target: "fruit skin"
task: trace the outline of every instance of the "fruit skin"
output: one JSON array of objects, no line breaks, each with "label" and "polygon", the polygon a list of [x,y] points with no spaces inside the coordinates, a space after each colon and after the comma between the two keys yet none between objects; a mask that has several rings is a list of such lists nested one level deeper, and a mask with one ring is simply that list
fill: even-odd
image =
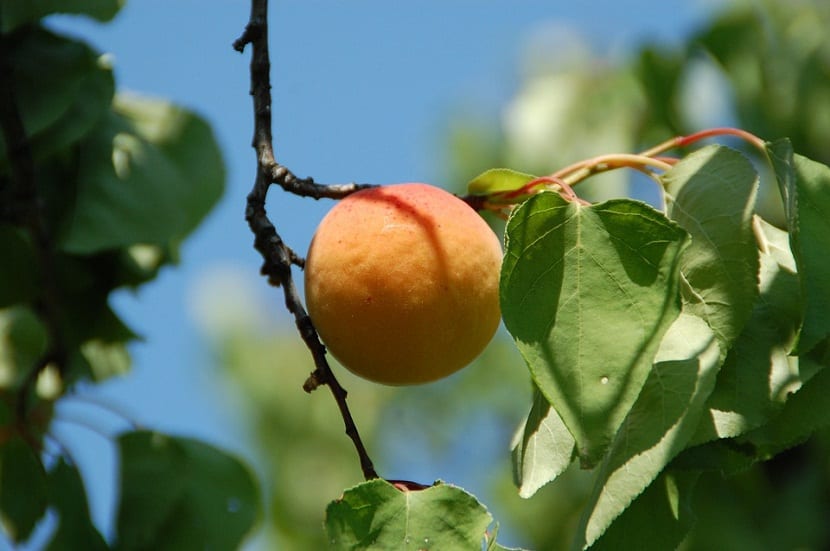
[{"label": "fruit skin", "polygon": [[502,252],[499,240],[483,219],[462,200],[439,188],[418,182],[366,189],[345,197],[321,221],[310,246],[305,265],[305,293],[309,315],[328,351],[353,373],[373,381],[391,385],[419,384],[440,379],[464,367],[482,351],[494,335],[500,320],[498,289]]}]

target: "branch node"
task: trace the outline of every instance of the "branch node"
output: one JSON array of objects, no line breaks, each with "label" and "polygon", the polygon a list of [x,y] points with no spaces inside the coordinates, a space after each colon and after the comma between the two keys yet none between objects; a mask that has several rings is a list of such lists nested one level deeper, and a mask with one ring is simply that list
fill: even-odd
[{"label": "branch node", "polygon": [[309,376],[306,380],[303,385],[303,390],[307,393],[311,393],[324,383],[320,379],[320,374],[319,370],[314,370]]}]

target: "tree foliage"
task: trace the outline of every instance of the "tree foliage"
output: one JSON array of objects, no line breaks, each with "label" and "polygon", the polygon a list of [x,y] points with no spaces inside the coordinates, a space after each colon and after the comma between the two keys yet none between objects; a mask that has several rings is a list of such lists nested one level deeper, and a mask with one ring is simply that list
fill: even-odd
[{"label": "tree foliage", "polygon": [[114,542],[107,542],[91,521],[83,481],[67,449],[50,450],[49,431],[56,401],[84,382],[98,382],[130,370],[127,344],[137,337],[109,306],[109,297],[115,289],[136,288],[154,279],[162,267],[176,262],[179,247],[223,194],[224,170],[219,149],[208,124],[195,114],[160,99],[118,94],[108,59],[78,40],[56,34],[43,26],[41,18],[55,12],[81,13],[103,21],[113,18],[122,3],[114,0],[74,2],[3,0],[0,4],[0,83],[3,131],[0,135],[0,460],[0,515],[5,532],[14,543],[25,542],[49,508],[57,516],[57,526],[46,544],[48,549],[157,549],[207,545],[234,548],[250,530],[259,514],[259,490],[247,466],[221,450],[189,439],[133,430],[119,435],[120,496],[117,531]]}]

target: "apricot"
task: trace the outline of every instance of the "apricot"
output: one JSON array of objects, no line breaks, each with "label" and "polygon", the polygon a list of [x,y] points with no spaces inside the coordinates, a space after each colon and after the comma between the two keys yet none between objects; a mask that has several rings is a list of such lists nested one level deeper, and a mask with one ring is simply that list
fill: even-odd
[{"label": "apricot", "polygon": [[459,198],[439,188],[418,182],[365,189],[345,197],[324,217],[314,235],[305,263],[305,294],[309,315],[328,351],[351,372],[375,382],[392,385],[420,384],[443,378],[469,364],[491,340],[500,322],[499,279],[502,251],[499,239],[477,212]]}]

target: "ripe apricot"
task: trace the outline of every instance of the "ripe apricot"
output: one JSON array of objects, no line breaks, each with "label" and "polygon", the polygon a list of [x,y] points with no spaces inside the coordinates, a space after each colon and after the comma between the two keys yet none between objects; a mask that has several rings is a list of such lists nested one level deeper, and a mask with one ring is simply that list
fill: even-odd
[{"label": "ripe apricot", "polygon": [[428,184],[408,183],[366,189],[345,197],[322,219],[310,246],[305,265],[305,293],[309,314],[329,352],[352,372],[372,381],[393,385],[419,384],[440,379],[466,366],[484,349],[496,331],[500,318],[498,285],[502,253],[498,237],[471,207],[450,193]]}]

